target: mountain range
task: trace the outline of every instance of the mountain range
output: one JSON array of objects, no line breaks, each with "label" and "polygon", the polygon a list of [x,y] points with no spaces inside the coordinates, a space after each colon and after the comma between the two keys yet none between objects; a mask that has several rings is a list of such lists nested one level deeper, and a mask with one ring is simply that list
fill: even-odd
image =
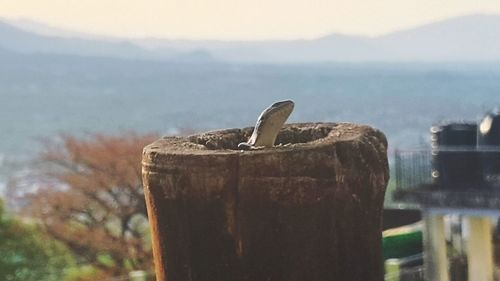
[{"label": "mountain range", "polygon": [[483,62],[500,61],[500,15],[470,15],[450,19],[375,37],[370,37],[333,34],[312,40],[279,40],[257,41],[175,40],[151,38],[139,39],[115,38],[75,32],[47,26],[33,21],[0,20],[0,53],[6,50],[17,53],[34,54],[68,55],[143,60],[201,63],[218,61],[236,63],[306,63],[329,62]]}]

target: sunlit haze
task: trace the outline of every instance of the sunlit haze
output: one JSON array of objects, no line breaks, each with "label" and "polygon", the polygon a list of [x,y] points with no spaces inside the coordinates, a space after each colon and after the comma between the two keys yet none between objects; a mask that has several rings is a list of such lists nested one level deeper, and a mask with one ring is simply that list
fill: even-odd
[{"label": "sunlit haze", "polygon": [[151,37],[181,39],[203,39],[246,40],[315,38],[333,32],[374,36],[452,17],[471,14],[500,14],[500,1],[496,0],[420,0],[416,1],[392,0],[369,1],[363,0],[294,0],[251,1],[237,0],[212,0],[208,1],[194,0],[129,0],[125,1],[105,0],[87,0],[83,1],[71,0],[0,0],[0,17],[11,19],[30,19],[61,28],[83,32],[124,37]]}]

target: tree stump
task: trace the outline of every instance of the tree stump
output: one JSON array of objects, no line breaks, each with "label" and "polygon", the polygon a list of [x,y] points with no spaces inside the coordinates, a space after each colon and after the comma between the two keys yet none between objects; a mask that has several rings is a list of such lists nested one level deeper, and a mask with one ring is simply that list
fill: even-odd
[{"label": "tree stump", "polygon": [[165,137],[146,147],[143,154],[143,179],[151,231],[156,274],[159,281],[311,281],[328,280],[351,281],[383,281],[383,269],[381,247],[381,220],[385,188],[388,180],[387,143],[384,135],[379,131],[367,126],[343,123],[301,123],[285,125],[276,141],[286,145],[252,151],[237,151],[237,143],[248,140],[253,128],[221,130],[187,137]]}]

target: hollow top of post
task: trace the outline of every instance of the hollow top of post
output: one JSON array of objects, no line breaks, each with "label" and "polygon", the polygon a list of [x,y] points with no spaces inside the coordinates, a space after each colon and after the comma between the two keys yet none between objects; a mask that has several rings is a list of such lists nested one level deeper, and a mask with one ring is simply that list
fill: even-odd
[{"label": "hollow top of post", "polygon": [[143,153],[144,154],[143,161],[145,165],[154,163],[163,155],[220,155],[275,153],[290,151],[314,149],[321,147],[328,146],[338,142],[357,141],[367,137],[374,138],[386,148],[387,144],[385,136],[380,131],[369,126],[350,123],[292,123],[284,126],[277,137],[276,142],[276,146],[272,147],[255,150],[248,150],[242,151],[237,147],[240,142],[247,141],[253,131],[253,127],[217,130],[188,136],[170,136],[164,137],[145,147]]}]

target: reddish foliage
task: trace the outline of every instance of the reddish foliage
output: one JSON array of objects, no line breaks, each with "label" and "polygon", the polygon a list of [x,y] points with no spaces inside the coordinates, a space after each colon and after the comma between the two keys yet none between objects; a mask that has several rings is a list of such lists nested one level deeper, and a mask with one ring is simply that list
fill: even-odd
[{"label": "reddish foliage", "polygon": [[[63,135],[60,142],[52,142],[46,145],[46,150],[41,154],[33,171],[23,176],[25,181],[36,183],[36,189],[31,185],[19,184],[19,179],[11,183],[23,203],[22,212],[40,222],[49,234],[68,245],[81,259],[113,274],[120,274],[129,269],[151,269],[152,263],[147,216],[141,180],[141,156],[142,148],[156,139],[157,135],[140,135],[130,133],[119,136],[93,135],[84,139]],[[97,257],[104,255],[111,257],[113,263],[104,263]]]}]

